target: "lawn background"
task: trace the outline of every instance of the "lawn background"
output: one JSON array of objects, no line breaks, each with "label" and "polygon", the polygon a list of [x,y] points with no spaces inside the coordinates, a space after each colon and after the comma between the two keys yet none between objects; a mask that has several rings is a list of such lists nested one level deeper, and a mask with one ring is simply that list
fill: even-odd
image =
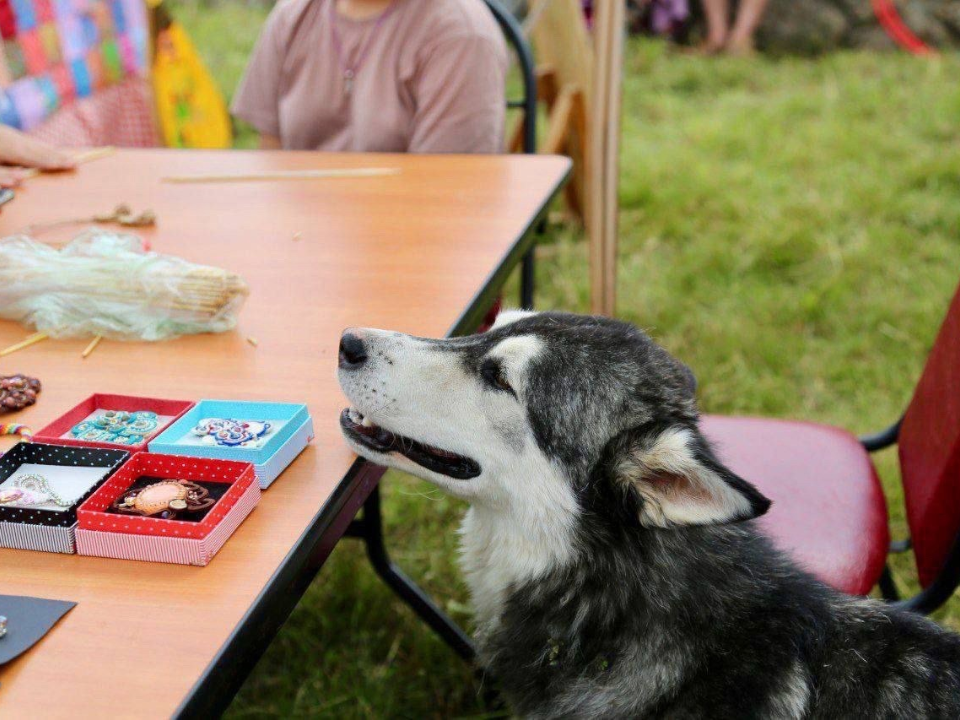
[{"label": "lawn background", "polygon": [[[958,54],[922,59],[890,54],[844,53],[813,59],[720,59],[679,56],[657,41],[631,41],[627,47],[622,158],[619,315],[640,325],[697,371],[704,411],[799,418],[840,425],[860,434],[887,426],[903,412],[960,273],[960,62]],[[375,578],[358,543],[342,541],[230,707],[228,717],[420,718],[501,716],[484,702],[471,672]],[[391,554],[459,621],[469,624],[466,592],[456,569],[456,526],[463,507],[416,479],[391,473],[384,486]],[[170,8],[190,33],[227,97],[234,91],[268,8],[257,3],[176,1]],[[538,255],[538,306],[583,312],[588,306],[587,253],[579,230],[554,226]],[[894,450],[879,456],[895,537],[906,536]],[[895,576],[902,587],[917,588],[911,555],[894,558]],[[960,601],[955,599],[935,617],[960,631]],[[242,127],[237,146],[251,147],[255,137]]]}]

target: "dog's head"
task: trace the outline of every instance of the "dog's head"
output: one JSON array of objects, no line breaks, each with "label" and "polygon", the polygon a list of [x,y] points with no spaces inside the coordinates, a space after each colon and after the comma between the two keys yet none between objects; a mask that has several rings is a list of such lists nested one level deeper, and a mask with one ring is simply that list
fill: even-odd
[{"label": "dog's head", "polygon": [[361,455],[377,463],[408,471],[474,503],[504,506],[519,503],[558,503],[574,511],[588,488],[602,485],[647,526],[703,525],[751,519],[765,512],[770,501],[718,461],[698,430],[694,375],[642,332],[625,322],[570,314],[505,312],[487,334],[434,341],[381,330],[348,329],[341,338],[338,378],[353,407],[341,414],[341,427],[348,442]]}]

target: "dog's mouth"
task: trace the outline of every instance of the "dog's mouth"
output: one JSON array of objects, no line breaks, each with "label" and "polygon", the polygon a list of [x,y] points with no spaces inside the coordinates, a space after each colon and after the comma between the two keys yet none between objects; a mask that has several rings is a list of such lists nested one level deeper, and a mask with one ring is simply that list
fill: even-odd
[{"label": "dog's mouth", "polygon": [[479,464],[474,460],[391,432],[370,422],[356,408],[347,408],[342,411],[340,418],[340,425],[346,435],[361,446],[380,453],[397,452],[426,469],[456,479],[470,479],[479,475],[481,471]]}]

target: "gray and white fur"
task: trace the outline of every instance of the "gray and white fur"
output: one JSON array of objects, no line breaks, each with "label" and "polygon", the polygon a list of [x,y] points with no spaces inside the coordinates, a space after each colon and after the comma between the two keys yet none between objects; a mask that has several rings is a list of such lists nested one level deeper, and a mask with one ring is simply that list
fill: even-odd
[{"label": "gray and white fur", "polygon": [[768,542],[754,522],[771,504],[757,489],[721,464],[699,430],[693,373],[633,326],[613,320],[556,313],[504,313],[489,333],[436,341],[380,330],[347,330],[341,342],[339,381],[352,406],[340,418],[349,445],[373,462],[407,471],[470,503],[461,528],[462,564],[475,608],[481,664],[498,682],[515,712],[531,718],[960,718],[960,639],[924,618],[832,590],[803,571]]}]

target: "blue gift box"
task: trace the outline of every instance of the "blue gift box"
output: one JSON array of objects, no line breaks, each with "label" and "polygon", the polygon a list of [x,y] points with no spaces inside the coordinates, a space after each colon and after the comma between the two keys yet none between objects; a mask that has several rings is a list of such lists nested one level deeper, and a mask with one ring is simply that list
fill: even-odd
[{"label": "blue gift box", "polygon": [[[202,400],[147,445],[150,452],[246,462],[252,462],[261,488],[266,489],[305,448],[314,436],[313,423],[305,404],[208,400]],[[270,423],[272,428],[263,436],[260,447],[248,447],[201,443],[193,431],[203,419],[217,418],[241,421]]]}]

